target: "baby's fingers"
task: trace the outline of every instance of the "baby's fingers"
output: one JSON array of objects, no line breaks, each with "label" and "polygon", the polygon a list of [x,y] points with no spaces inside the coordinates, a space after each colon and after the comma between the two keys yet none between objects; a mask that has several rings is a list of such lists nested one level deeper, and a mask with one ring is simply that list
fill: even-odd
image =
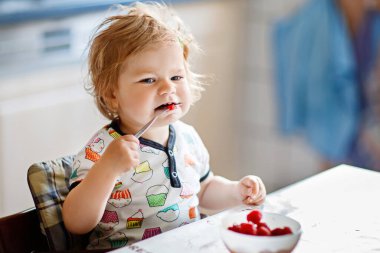
[{"label": "baby's fingers", "polygon": [[252,176],[245,176],[240,182],[241,186],[242,184],[241,194],[244,196],[249,196],[258,194],[260,190],[260,185],[259,181],[260,179],[256,177]]},{"label": "baby's fingers", "polygon": [[243,198],[244,198],[256,195],[258,191],[257,187],[255,186],[251,186],[249,187],[245,185],[242,185],[241,189],[240,187],[240,193]]},{"label": "baby's fingers", "polygon": [[139,139],[134,136],[135,135],[125,135],[121,137],[122,139],[129,142],[133,142],[137,144],[139,144]]},{"label": "baby's fingers", "polygon": [[264,202],[266,195],[266,190],[264,185],[262,181],[259,177],[252,176],[248,176],[244,178],[241,181],[242,186],[241,193],[244,198],[243,202],[246,204],[260,204]]},{"label": "baby's fingers", "polygon": [[119,139],[118,139],[124,148],[128,149],[128,150],[137,152],[139,149],[139,141],[135,136],[131,135],[127,135],[123,136]]},{"label": "baby's fingers", "polygon": [[258,194],[260,195],[253,196],[249,196],[245,199],[243,200],[244,204],[251,205],[259,205],[263,203],[265,199],[265,195],[263,194]]}]

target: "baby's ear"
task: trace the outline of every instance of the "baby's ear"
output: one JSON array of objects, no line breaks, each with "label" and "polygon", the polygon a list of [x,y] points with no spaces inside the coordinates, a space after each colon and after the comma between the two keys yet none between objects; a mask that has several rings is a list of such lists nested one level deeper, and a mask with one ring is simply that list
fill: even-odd
[{"label": "baby's ear", "polygon": [[118,102],[117,98],[114,93],[115,92],[110,92],[106,98],[105,96],[105,104],[106,102],[108,108],[113,112],[117,112],[118,108]]},{"label": "baby's ear", "polygon": [[116,98],[112,98],[114,99],[110,99],[110,105],[111,109],[113,112],[117,112],[118,110],[118,102]]}]

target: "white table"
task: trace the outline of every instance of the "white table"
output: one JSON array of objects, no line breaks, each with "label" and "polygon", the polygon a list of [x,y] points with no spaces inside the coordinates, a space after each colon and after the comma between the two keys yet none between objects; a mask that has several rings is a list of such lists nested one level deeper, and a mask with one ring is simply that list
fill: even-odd
[{"label": "white table", "polygon": [[[271,194],[269,194],[263,208],[264,211],[286,214],[300,222],[303,230],[302,238],[293,252],[297,253],[309,253],[313,252],[324,253],[330,252],[349,253],[380,252],[380,173],[345,165],[341,165],[284,188]],[[219,234],[220,218],[228,212],[236,212],[247,208],[247,206],[239,206],[185,226],[170,231],[111,252],[128,253],[136,252],[145,253],[178,253],[200,253],[204,252],[211,253],[229,253],[222,241]]]}]

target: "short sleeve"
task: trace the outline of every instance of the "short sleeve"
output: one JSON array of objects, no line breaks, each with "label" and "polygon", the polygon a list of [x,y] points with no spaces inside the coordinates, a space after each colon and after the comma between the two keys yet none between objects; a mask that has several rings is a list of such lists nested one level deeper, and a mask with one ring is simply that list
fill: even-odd
[{"label": "short sleeve", "polygon": [[104,152],[106,148],[109,144],[114,138],[109,129],[105,127],[97,132],[90,140],[86,145],[76,156],[73,165],[73,170],[70,178],[69,183],[70,190],[82,181],[86,176],[88,172],[99,159]]},{"label": "short sleeve", "polygon": [[196,155],[198,159],[198,163],[197,164],[196,169],[200,177],[200,182],[204,181],[210,174],[211,173],[210,164],[209,154],[208,151],[201,138],[193,126],[189,127],[189,133],[193,141],[194,142]]}]

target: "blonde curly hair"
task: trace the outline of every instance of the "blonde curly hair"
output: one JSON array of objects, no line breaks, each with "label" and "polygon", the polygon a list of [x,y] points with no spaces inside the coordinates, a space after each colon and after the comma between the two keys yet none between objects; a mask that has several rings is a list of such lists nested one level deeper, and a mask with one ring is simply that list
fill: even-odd
[{"label": "blonde curly hair", "polygon": [[112,120],[118,117],[117,113],[112,107],[109,99],[114,91],[117,87],[119,74],[124,61],[127,57],[140,52],[146,48],[157,43],[178,41],[182,46],[188,82],[190,87],[193,103],[200,99],[203,86],[200,75],[194,73],[190,70],[189,61],[190,48],[194,51],[199,51],[199,48],[191,35],[184,26],[180,18],[167,6],[163,4],[153,3],[143,3],[137,2],[128,6],[123,6],[119,5],[119,14],[106,18],[97,28],[93,37],[89,50],[88,62],[89,74],[90,79],[86,89],[94,96],[96,104],[100,112],[107,118]]}]

